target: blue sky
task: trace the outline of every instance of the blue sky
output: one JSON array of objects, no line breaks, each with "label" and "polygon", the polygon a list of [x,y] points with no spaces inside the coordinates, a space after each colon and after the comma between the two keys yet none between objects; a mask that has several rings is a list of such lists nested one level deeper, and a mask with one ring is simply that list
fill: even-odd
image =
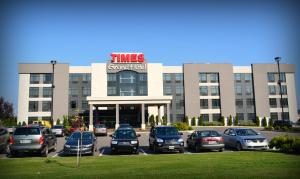
[{"label": "blue sky", "polygon": [[[60,63],[69,63],[73,65],[89,65],[96,62],[106,62],[111,52],[143,52],[148,62],[160,62],[166,65],[182,65],[182,63],[231,63],[238,66],[249,65],[253,63],[274,63],[274,56],[281,56],[283,63],[296,63],[297,73],[296,81],[299,79],[299,48],[300,42],[299,27],[300,7],[297,1],[216,1],[115,1],[58,1],[1,1],[0,8],[0,57],[1,61],[0,82],[1,86],[0,95],[13,102],[17,109],[18,84],[17,63],[47,63],[54,58]],[[298,89],[298,102],[300,105],[300,95]],[[297,81],[297,88],[300,89],[300,83]]]}]

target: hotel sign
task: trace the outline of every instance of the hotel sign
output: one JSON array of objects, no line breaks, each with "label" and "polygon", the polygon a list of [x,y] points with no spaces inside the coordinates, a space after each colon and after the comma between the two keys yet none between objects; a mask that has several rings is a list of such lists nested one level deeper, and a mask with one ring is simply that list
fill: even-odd
[{"label": "hotel sign", "polygon": [[107,71],[107,73],[116,73],[120,71],[127,70],[135,71],[139,73],[147,73],[147,64],[144,58],[144,54],[142,53],[112,53],[111,56],[111,60],[108,61],[106,65]]}]

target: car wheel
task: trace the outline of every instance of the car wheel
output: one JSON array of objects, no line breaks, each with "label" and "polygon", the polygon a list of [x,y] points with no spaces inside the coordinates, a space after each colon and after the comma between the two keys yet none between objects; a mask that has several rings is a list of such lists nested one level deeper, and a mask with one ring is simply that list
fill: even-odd
[{"label": "car wheel", "polygon": [[10,157],[16,157],[18,153],[15,151],[10,151],[9,155],[10,153]]},{"label": "car wheel", "polygon": [[222,152],[224,151],[224,148],[222,148],[217,151]]},{"label": "car wheel", "polygon": [[44,150],[42,150],[41,155],[41,156],[46,157],[48,156],[48,151],[49,153],[48,146],[45,146]]},{"label": "car wheel", "polygon": [[155,144],[153,144],[153,151],[154,153],[158,153],[157,148]]},{"label": "car wheel", "polygon": [[179,148],[179,153],[184,153],[184,149],[182,147],[180,150]]},{"label": "car wheel", "polygon": [[153,150],[153,147],[149,141],[149,149],[152,150]]},{"label": "car wheel", "polygon": [[115,155],[116,153],[116,151],[115,150],[111,150],[111,155]]},{"label": "car wheel", "polygon": [[195,152],[200,152],[201,150],[201,148],[199,144],[196,144],[195,147]]},{"label": "car wheel", "polygon": [[242,149],[241,143],[239,142],[237,142],[236,146],[236,150],[239,151],[243,150]]}]

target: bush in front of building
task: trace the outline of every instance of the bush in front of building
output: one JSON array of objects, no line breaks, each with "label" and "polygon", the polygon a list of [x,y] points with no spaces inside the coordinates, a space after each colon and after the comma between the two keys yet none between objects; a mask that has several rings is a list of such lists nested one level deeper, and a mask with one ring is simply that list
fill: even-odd
[{"label": "bush in front of building", "polygon": [[150,125],[151,126],[155,126],[155,124],[154,115],[150,115],[149,119]]},{"label": "bush in front of building", "polygon": [[256,122],[255,124],[252,120],[240,120],[239,122],[239,126],[256,126]]},{"label": "bush in front of building", "polygon": [[199,126],[203,126],[204,122],[203,115],[199,115],[201,116],[198,118],[198,124]]},{"label": "bush in front of building", "polygon": [[238,126],[239,122],[238,116],[235,116],[234,125],[237,126]]},{"label": "bush in front of building", "polygon": [[167,125],[167,119],[165,115],[162,117],[163,125]]},{"label": "bush in front of building", "polygon": [[22,126],[26,126],[27,125],[25,121],[23,121],[22,124]]},{"label": "bush in front of building", "polygon": [[204,123],[203,121],[203,126],[223,126],[223,124],[221,122],[217,121],[209,122],[205,121]]},{"label": "bush in front of building", "polygon": [[275,148],[282,152],[289,153],[293,153],[300,154],[300,139],[299,137],[295,137],[284,135],[286,136],[277,136],[272,139],[269,143],[269,147],[271,148]]},{"label": "bush in front of building", "polygon": [[228,126],[232,126],[232,116],[230,115],[228,119],[228,123],[227,121]]},{"label": "bush in front of building", "polygon": [[256,116],[255,121],[256,126],[259,126],[260,122],[259,118],[260,117]]},{"label": "bush in front of building", "polygon": [[223,127],[225,124],[225,120],[224,116],[220,116],[222,117],[219,119],[219,122],[223,123],[222,124]]},{"label": "bush in front of building", "polygon": [[192,130],[193,128],[186,123],[184,122],[174,122],[176,123],[172,123],[172,127],[173,126],[177,128],[177,130],[181,131],[188,130]]},{"label": "bush in front of building", "polygon": [[274,121],[271,117],[269,120],[269,125],[267,126],[273,126]]},{"label": "bush in front of building", "polygon": [[267,120],[265,116],[262,120],[262,125],[263,127],[267,127]]},{"label": "bush in front of building", "polygon": [[191,125],[194,126],[196,125],[196,117],[193,117],[191,121]]},{"label": "bush in front of building", "polygon": [[185,116],[182,120],[182,122],[188,124],[188,116]]},{"label": "bush in front of building", "polygon": [[156,115],[155,118],[156,125],[160,124],[159,123],[158,115]]},{"label": "bush in front of building", "polygon": [[60,125],[60,119],[57,119],[56,121],[56,125]]}]

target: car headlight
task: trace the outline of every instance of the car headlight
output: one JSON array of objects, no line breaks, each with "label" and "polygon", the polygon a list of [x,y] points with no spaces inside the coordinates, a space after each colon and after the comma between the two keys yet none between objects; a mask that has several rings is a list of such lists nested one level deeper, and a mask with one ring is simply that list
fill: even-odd
[{"label": "car headlight", "polygon": [[113,140],[112,142],[111,140],[111,144],[117,144],[118,142]]},{"label": "car headlight", "polygon": [[179,141],[177,142],[183,142],[183,139],[181,138],[177,140]]},{"label": "car headlight", "polygon": [[245,140],[244,139],[245,143],[249,143],[253,141],[249,140]]},{"label": "car headlight", "polygon": [[134,140],[130,142],[132,143],[130,144],[137,144],[139,142],[135,140]]},{"label": "car headlight", "polygon": [[156,142],[162,143],[163,141],[163,139],[158,138],[157,137]]},{"label": "car headlight", "polygon": [[70,145],[65,145],[66,148],[70,148]]}]

